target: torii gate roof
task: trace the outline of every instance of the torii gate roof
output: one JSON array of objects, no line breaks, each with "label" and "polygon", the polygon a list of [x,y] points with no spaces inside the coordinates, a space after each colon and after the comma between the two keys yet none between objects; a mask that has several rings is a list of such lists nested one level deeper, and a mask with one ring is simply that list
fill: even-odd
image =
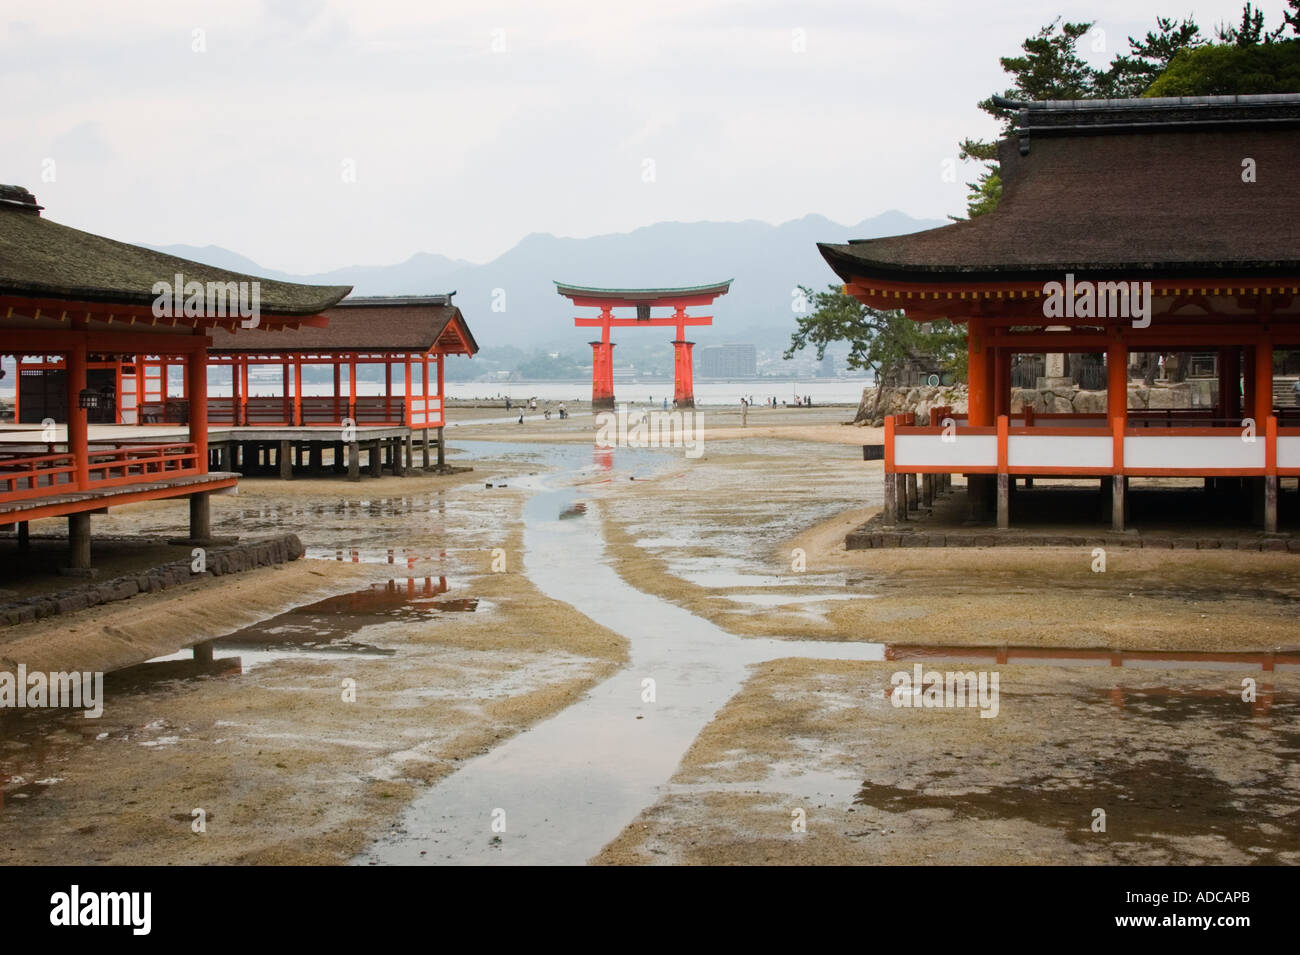
[{"label": "torii gate roof", "polygon": [[720,282],[697,286],[646,288],[609,288],[587,287],[554,281],[558,294],[573,300],[575,304],[609,305],[615,307],[620,305],[633,306],[645,304],[709,304],[718,297],[728,292],[733,278]]}]

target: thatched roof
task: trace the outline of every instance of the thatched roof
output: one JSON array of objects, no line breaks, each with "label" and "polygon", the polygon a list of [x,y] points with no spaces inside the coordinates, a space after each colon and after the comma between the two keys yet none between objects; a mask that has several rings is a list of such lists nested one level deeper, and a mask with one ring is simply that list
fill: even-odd
[{"label": "thatched roof", "polygon": [[[1028,103],[1007,104],[1020,109],[1019,135],[1001,142],[999,156],[1005,193],[996,209],[977,218],[913,234],[818,246],[840,278],[932,284],[1058,278],[1066,272],[1153,278],[1259,278],[1300,275],[1300,192],[1295,179],[1296,157],[1300,155],[1300,94]],[[1256,182],[1243,181],[1243,161],[1253,159]]]},{"label": "thatched roof", "polygon": [[425,296],[360,297],[347,299],[325,313],[328,323],[326,327],[304,327],[294,330],[273,330],[254,336],[232,334],[224,330],[213,330],[214,345],[208,351],[219,353],[332,353],[383,352],[424,354],[436,348],[450,354],[474,355],[478,347],[459,308],[451,304],[451,295]]},{"label": "thatched roof", "polygon": [[233,272],[74,229],[43,217],[34,197],[22,187],[0,185],[0,295],[151,307],[156,297],[152,289],[157,281],[172,283],[179,272],[187,282],[259,282],[260,311],[267,316],[311,316],[328,309],[351,291],[350,287],[313,286],[284,282]]}]

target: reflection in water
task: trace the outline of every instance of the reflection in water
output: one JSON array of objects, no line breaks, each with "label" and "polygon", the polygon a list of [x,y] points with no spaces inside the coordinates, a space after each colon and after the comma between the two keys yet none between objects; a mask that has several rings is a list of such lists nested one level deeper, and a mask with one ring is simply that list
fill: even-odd
[{"label": "reflection in water", "polygon": [[562,509],[558,515],[561,520],[584,516],[587,514],[587,506],[585,502],[576,502]]},{"label": "reflection in water", "polygon": [[334,596],[292,609],[277,616],[250,626],[215,641],[216,648],[230,650],[309,650],[318,652],[391,656],[397,651],[350,639],[365,627],[398,619],[426,619],[443,612],[474,612],[479,607],[477,598],[436,599],[450,590],[447,577],[396,578],[359,590]]},{"label": "reflection in water", "polygon": [[1227,652],[1124,650],[1017,646],[955,646],[886,644],[886,660],[932,660],[936,662],[990,662],[996,664],[1043,664],[1057,666],[1101,666],[1166,669],[1179,667],[1200,669],[1269,671],[1300,668],[1300,654],[1265,652]]}]

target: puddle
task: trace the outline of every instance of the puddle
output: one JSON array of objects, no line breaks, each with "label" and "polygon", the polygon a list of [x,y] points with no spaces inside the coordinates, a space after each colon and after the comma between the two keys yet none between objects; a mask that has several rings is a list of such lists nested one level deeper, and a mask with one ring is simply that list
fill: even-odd
[{"label": "puddle", "polygon": [[775,607],[799,604],[815,604],[830,601],[861,599],[870,599],[877,595],[867,594],[824,593],[808,595],[797,595],[786,593],[759,593],[757,594],[726,594],[727,599],[737,602],[762,607]]}]

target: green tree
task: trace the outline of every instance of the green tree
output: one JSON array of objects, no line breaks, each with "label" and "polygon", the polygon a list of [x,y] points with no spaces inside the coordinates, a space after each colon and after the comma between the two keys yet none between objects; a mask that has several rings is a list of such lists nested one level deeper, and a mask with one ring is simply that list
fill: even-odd
[{"label": "green tree", "polygon": [[1148,90],[1148,96],[1188,96],[1300,92],[1300,41],[1287,39],[1263,42],[1254,45],[1216,44],[1181,52]]},{"label": "green tree", "polygon": [[1201,34],[1199,26],[1190,18],[1179,21],[1169,18],[1157,17],[1156,30],[1148,32],[1141,41],[1129,36],[1129,54],[1116,56],[1097,85],[1104,96],[1120,98],[1141,96],[1162,73],[1180,50],[1197,48],[1207,42]]},{"label": "green tree", "polygon": [[[1254,9],[1252,3],[1248,2],[1244,5],[1240,25],[1221,25],[1216,28],[1216,35],[1222,43],[1243,47],[1249,47],[1261,44],[1267,44],[1279,39],[1288,24],[1293,24],[1293,15],[1284,12],[1284,23],[1273,31],[1266,30],[1263,10]],[[1292,3],[1293,11],[1296,4]]]},{"label": "green tree", "polygon": [[909,359],[932,359],[961,379],[966,373],[966,343],[964,331],[948,320],[919,323],[907,318],[901,310],[883,311],[866,306],[844,293],[840,285],[832,284],[825,291],[815,292],[810,287],[800,286],[803,295],[813,307],[812,311],[797,318],[797,330],[792,333],[790,346],[783,355],[788,360],[804,348],[814,347],[818,361],[823,358],[828,343],[844,341],[850,344],[848,368],[869,371],[879,379]]}]

